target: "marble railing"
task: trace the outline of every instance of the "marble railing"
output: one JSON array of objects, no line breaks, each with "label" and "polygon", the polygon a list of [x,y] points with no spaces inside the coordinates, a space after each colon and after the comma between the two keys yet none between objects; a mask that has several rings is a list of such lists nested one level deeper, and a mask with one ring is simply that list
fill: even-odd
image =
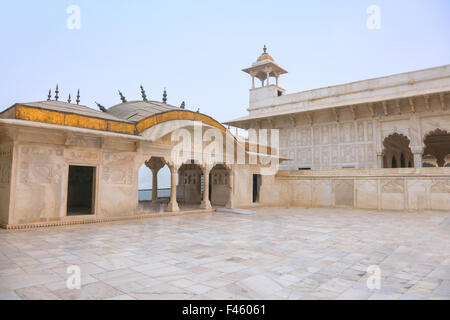
[{"label": "marble railing", "polygon": [[303,171],[279,171],[275,177],[263,177],[260,199],[263,205],[287,205],[307,207],[343,207],[364,209],[418,211],[427,210],[435,210],[450,211],[450,168],[404,168],[400,169],[350,169]]}]

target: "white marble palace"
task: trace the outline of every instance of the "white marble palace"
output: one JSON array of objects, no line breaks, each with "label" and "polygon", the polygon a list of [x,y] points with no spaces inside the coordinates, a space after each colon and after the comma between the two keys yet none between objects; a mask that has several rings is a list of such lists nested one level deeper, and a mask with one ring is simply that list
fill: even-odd
[{"label": "white marble palace", "polygon": [[[279,77],[288,72],[276,64],[264,47],[264,52],[251,67],[243,70],[252,77],[252,86],[250,90],[249,115],[227,122],[226,124],[245,129],[254,128],[275,128],[280,130],[280,155],[292,160],[283,163],[281,168],[292,170],[305,170],[355,168],[377,168],[436,167],[450,166],[450,65],[316,89],[307,91],[288,94],[279,85]],[[256,79],[260,80],[261,86],[257,87]]]},{"label": "white marble palace", "polygon": [[260,199],[267,205],[293,205],[311,207],[342,207],[393,210],[450,210],[450,73],[450,65],[443,66],[289,94],[279,84],[279,77],[288,72],[278,65],[264,46],[264,52],[251,67],[242,70],[251,76],[252,82],[247,116],[226,122],[230,126],[246,129],[254,128],[279,129],[279,145],[280,157],[289,159],[281,163],[280,170],[274,177],[263,177]]},{"label": "white marble palace", "polygon": [[[80,94],[74,100],[60,101],[58,87],[53,98],[50,91],[45,101],[16,103],[0,113],[0,226],[10,229],[143,218],[168,214],[183,214],[195,212],[213,212],[217,207],[240,208],[263,206],[340,207],[361,209],[414,211],[431,210],[450,211],[450,65],[290,94],[279,86],[279,77],[288,72],[276,64],[264,47],[264,52],[251,67],[243,70],[252,77],[248,115],[225,123],[231,126],[246,129],[279,129],[279,145],[267,149],[248,141],[242,141],[210,116],[187,110],[183,104],[179,107],[168,104],[166,91],[161,101],[149,100],[142,86],[140,100],[128,101],[119,91],[121,103],[107,108],[97,103],[98,110],[80,104]],[[144,163],[153,173],[153,190],[157,190],[157,173],[166,164],[171,174],[170,198],[161,199],[155,191],[149,203],[140,203],[138,195],[138,174]],[[178,144],[173,138],[173,132],[186,132],[192,137],[200,136],[199,149],[194,148],[183,162],[177,161]],[[269,165],[250,161],[255,157],[280,161],[280,170],[266,170]],[[214,138],[226,152],[221,159],[211,147],[211,130],[217,134]]]}]

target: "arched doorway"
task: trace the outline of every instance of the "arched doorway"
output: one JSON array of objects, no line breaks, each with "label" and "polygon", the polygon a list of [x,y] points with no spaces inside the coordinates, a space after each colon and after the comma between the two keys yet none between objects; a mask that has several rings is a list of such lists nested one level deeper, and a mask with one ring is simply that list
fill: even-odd
[{"label": "arched doorway", "polygon": [[226,167],[226,166],[222,164],[218,164],[213,167],[210,175],[211,191],[210,196],[211,194],[211,204],[217,206],[226,206],[230,198],[231,186],[231,182],[230,178],[231,170]]},{"label": "arched doorway", "polygon": [[446,130],[436,129],[425,136],[424,142],[425,146],[424,151],[424,161],[426,156],[436,158],[436,166],[443,167],[447,165],[447,158],[450,154],[450,134]]},{"label": "arched doorway", "polygon": [[149,160],[145,161],[143,165],[140,167],[138,175],[138,192],[139,210],[143,212],[162,212],[169,201],[170,195],[170,171],[163,158],[159,157],[151,157]]},{"label": "arched doorway", "polygon": [[189,206],[197,206],[201,204],[203,191],[203,185],[202,168],[197,164],[191,161],[190,163],[183,164],[178,171],[179,178],[179,182],[177,186],[177,201],[180,205]]},{"label": "arched doorway", "polygon": [[395,133],[384,139],[383,143],[384,149],[384,159],[383,163],[385,168],[400,168],[413,167],[414,162],[412,153],[410,147],[410,140],[405,136],[401,134]]}]

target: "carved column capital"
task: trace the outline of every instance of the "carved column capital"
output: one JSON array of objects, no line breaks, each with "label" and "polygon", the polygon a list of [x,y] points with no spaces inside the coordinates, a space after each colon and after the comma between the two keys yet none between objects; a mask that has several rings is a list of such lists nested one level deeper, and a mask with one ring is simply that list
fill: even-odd
[{"label": "carved column capital", "polygon": [[153,171],[154,170],[157,172],[162,168],[164,167],[165,163],[163,159],[158,157],[151,157],[150,160],[146,161],[145,164],[147,167]]},{"label": "carved column capital", "polygon": [[424,150],[423,146],[410,146],[411,152],[414,154],[422,154]]}]

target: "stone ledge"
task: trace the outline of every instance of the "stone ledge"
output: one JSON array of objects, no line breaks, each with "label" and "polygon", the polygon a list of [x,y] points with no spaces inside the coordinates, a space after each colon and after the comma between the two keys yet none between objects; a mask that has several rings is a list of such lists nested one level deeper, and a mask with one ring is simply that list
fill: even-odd
[{"label": "stone ledge", "polygon": [[197,210],[174,212],[153,213],[145,214],[141,214],[133,216],[118,217],[110,218],[94,218],[74,219],[58,221],[52,221],[42,222],[23,224],[0,224],[0,227],[7,230],[14,230],[29,229],[49,227],[66,226],[72,225],[101,223],[121,221],[128,220],[139,220],[153,218],[158,218],[174,216],[179,216],[191,214],[204,213],[213,213],[217,210],[213,209],[206,210],[204,209],[199,209]]}]

